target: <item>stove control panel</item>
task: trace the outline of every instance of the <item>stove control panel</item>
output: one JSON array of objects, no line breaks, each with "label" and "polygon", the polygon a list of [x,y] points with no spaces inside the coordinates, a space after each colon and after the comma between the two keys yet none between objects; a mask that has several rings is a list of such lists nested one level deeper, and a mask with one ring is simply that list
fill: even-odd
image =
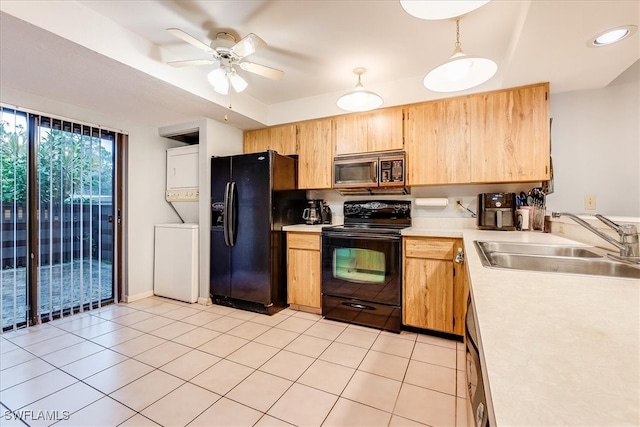
[{"label": "stove control panel", "polygon": [[392,223],[398,220],[410,220],[411,216],[411,200],[383,200],[381,201],[348,201],[344,202],[343,213],[346,221],[348,219],[356,221],[360,219],[364,220],[369,219],[374,219],[378,221],[387,221]]}]

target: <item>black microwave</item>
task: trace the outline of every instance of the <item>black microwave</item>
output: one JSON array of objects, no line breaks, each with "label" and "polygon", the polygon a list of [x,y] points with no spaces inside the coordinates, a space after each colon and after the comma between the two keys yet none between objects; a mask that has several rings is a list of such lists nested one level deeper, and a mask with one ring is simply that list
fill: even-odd
[{"label": "black microwave", "polygon": [[355,194],[360,190],[365,194],[382,194],[383,191],[389,194],[407,194],[408,192],[405,187],[406,173],[406,156],[404,152],[389,153],[349,156],[342,156],[334,158],[334,188],[344,193]]}]

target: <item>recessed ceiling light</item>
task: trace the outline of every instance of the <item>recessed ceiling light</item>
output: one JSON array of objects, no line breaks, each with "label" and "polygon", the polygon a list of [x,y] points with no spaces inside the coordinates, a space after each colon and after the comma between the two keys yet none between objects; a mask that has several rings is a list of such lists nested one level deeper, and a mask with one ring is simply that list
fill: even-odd
[{"label": "recessed ceiling light", "polygon": [[637,27],[634,25],[626,25],[607,30],[597,35],[592,39],[587,42],[587,45],[591,47],[599,47],[609,45],[615,43],[624,39],[635,33],[637,31]]}]

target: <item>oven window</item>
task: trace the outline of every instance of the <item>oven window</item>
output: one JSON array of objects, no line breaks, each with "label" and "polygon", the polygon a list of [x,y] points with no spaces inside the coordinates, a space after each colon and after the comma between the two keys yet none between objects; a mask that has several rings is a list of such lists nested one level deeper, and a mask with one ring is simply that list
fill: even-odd
[{"label": "oven window", "polygon": [[383,283],[385,280],[385,253],[378,251],[369,249],[351,248],[335,248],[333,255],[333,277],[359,283]]}]

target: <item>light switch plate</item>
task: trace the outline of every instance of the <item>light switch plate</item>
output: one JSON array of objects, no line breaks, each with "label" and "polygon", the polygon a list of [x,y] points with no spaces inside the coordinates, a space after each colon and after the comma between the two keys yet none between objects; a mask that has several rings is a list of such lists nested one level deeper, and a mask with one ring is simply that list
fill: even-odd
[{"label": "light switch plate", "polygon": [[596,196],[594,195],[585,195],[584,198],[584,209],[587,210],[596,210]]}]

